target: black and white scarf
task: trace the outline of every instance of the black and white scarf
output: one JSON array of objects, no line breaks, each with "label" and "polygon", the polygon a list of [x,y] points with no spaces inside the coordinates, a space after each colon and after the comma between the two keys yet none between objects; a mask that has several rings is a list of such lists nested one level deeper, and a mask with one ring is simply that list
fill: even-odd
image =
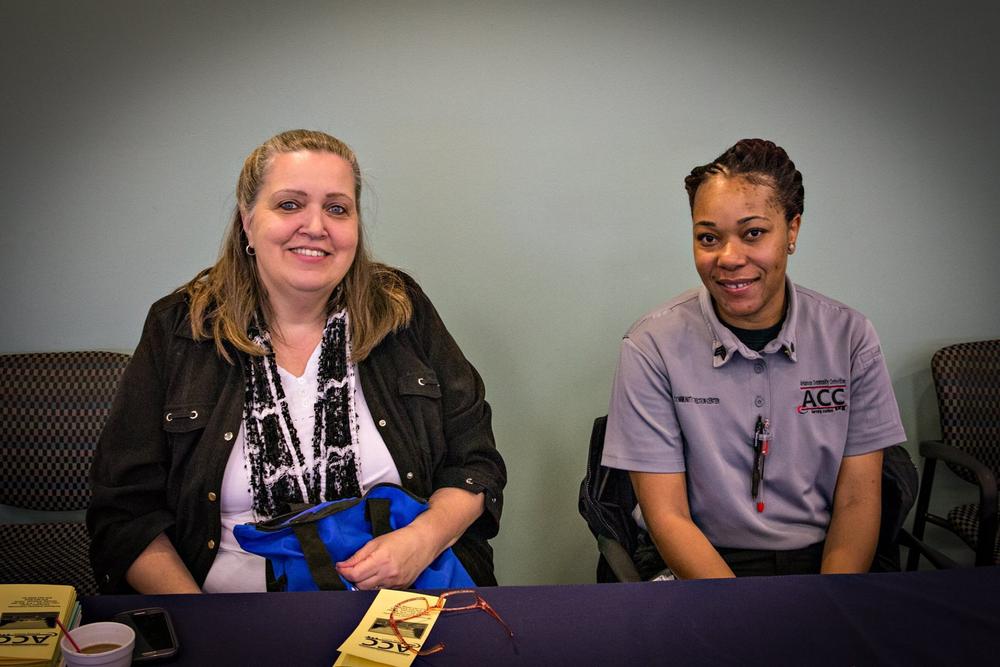
[{"label": "black and white scarf", "polygon": [[285,393],[282,386],[269,332],[255,322],[248,330],[248,336],[266,352],[265,356],[252,356],[245,367],[246,392],[244,409],[245,441],[254,512],[260,517],[271,517],[284,512],[294,503],[310,503],[359,496],[357,423],[351,377],[349,328],[346,311],[339,311],[328,318],[323,335],[319,360],[317,393],[314,405],[315,423],[311,446],[313,465],[307,468],[304,463],[303,445],[291,419]]}]

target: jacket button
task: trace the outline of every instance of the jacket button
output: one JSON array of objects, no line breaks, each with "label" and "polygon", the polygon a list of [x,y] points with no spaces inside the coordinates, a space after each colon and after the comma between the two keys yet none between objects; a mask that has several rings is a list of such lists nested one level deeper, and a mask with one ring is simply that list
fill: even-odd
[{"label": "jacket button", "polygon": [[223,436],[223,437],[225,441],[230,441],[232,440],[234,436],[233,432],[229,431],[227,431]]},{"label": "jacket button", "polygon": [[209,541],[208,539],[207,545],[209,550],[214,550],[216,545],[216,543],[214,539],[210,539]]},{"label": "jacket button", "polygon": [[381,419],[378,421],[378,425],[381,427],[385,427],[387,422],[386,421],[385,419]]},{"label": "jacket button", "polygon": [[761,407],[763,406],[765,401],[764,401],[763,397],[759,396],[757,396],[754,401],[754,405],[757,407]]},{"label": "jacket button", "polygon": [[474,483],[472,478],[466,478],[465,481],[466,484],[471,485]]},{"label": "jacket button", "polygon": [[414,473],[411,471],[410,471],[406,473],[406,477],[408,480],[412,480],[414,477]]},{"label": "jacket button", "polygon": [[217,498],[217,494],[213,491],[210,491],[207,496],[209,501],[214,502],[215,502]]}]

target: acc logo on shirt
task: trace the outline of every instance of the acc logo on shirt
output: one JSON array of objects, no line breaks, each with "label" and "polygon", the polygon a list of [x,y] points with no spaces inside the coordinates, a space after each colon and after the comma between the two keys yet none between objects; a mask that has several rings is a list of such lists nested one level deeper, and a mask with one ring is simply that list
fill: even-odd
[{"label": "acc logo on shirt", "polygon": [[842,378],[826,378],[818,380],[803,381],[800,386],[803,393],[802,400],[796,410],[799,414],[814,413],[825,413],[845,411],[847,407],[846,396],[846,381]]}]

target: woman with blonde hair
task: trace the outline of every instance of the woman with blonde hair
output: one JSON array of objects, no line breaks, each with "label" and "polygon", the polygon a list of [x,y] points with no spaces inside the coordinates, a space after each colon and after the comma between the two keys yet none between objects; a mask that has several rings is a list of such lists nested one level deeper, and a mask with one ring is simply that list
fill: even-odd
[{"label": "woman with blonde hair", "polygon": [[92,561],[102,591],[148,593],[262,591],[266,584],[264,559],[242,550],[232,535],[234,525],[272,517],[297,504],[359,496],[377,483],[391,482],[428,501],[429,508],[409,525],[374,539],[336,568],[341,576],[359,588],[406,587],[443,551],[451,546],[477,585],[496,584],[488,539],[497,534],[507,472],[493,440],[490,410],[480,376],[463,355],[419,286],[403,272],[371,260],[365,247],[360,208],[362,181],[354,151],[337,139],[320,131],[294,130],[275,135],[248,155],[237,185],[237,205],[217,263],[151,307],[138,345],[100,440],[91,473],[93,498],[88,514]]}]

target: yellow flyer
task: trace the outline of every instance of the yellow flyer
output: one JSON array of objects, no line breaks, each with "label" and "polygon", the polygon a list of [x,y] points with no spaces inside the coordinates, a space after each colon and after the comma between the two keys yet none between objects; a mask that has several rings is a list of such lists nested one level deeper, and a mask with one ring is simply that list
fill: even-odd
[{"label": "yellow flyer", "polygon": [[61,652],[58,646],[60,631],[55,621],[58,617],[67,625],[76,601],[76,590],[71,586],[31,584],[1,584],[0,589],[0,665],[23,665],[48,664],[56,662]]},{"label": "yellow flyer", "polygon": [[[437,596],[383,589],[379,593],[355,630],[339,648],[341,654],[333,667],[371,667],[388,665],[392,667],[409,667],[417,654],[406,649],[399,641],[389,622],[390,613],[395,606],[404,601],[419,598],[426,600],[426,605],[418,601],[397,610],[397,617],[415,614],[434,605],[438,600]],[[423,646],[439,614],[436,610],[396,624],[399,631],[410,645],[418,649]]]}]

